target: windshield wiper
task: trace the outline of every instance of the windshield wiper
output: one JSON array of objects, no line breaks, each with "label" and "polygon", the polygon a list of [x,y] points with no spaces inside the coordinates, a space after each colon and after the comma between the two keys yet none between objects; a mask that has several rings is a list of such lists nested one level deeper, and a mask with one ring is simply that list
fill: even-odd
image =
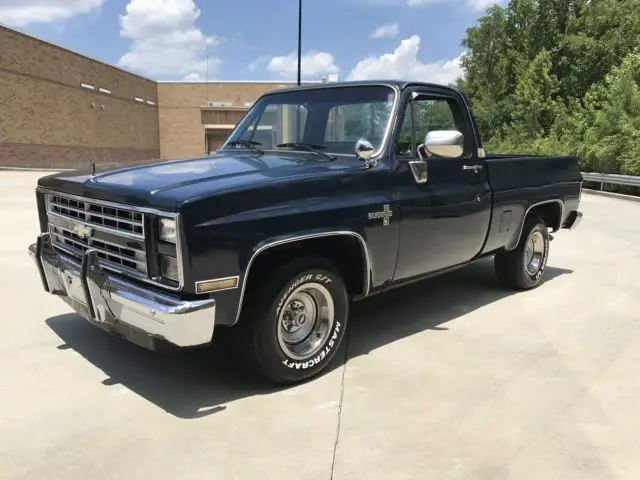
[{"label": "windshield wiper", "polygon": [[256,152],[261,154],[265,152],[259,147],[263,144],[261,142],[250,140],[238,140],[234,141],[227,142],[227,145],[232,146],[243,146],[255,152]]},{"label": "windshield wiper", "polygon": [[294,149],[309,151],[320,155],[326,158],[331,161],[335,160],[336,157],[328,154],[319,150],[320,149],[328,148],[324,145],[318,144],[313,144],[294,142],[284,143],[276,145],[278,147],[283,147],[296,148]]}]

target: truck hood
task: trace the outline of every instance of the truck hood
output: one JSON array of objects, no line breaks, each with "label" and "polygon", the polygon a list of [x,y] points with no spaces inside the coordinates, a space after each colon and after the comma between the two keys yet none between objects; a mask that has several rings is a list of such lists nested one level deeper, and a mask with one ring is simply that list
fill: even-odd
[{"label": "truck hood", "polygon": [[37,183],[40,187],[74,195],[128,204],[174,210],[184,203],[220,192],[251,187],[258,184],[285,181],[300,177],[337,173],[341,170],[362,167],[361,163],[353,158],[344,158],[328,162],[312,153],[284,152],[280,154],[219,154],[212,156],[167,162],[156,162],[137,166],[99,172],[94,175],[85,171],[63,172],[41,178]]}]

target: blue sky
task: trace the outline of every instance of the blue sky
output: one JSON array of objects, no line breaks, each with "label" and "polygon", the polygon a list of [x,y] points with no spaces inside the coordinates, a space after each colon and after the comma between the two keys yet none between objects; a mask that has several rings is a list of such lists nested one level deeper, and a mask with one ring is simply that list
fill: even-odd
[{"label": "blue sky", "polygon": [[[298,0],[0,0],[0,23],[100,60],[157,80],[296,80],[297,22]],[[467,27],[474,25],[486,8],[497,0],[303,0],[303,77],[318,80],[323,74],[338,73],[341,79],[382,78],[404,78],[443,82],[451,81],[460,74],[458,59],[463,50],[460,43]]]}]

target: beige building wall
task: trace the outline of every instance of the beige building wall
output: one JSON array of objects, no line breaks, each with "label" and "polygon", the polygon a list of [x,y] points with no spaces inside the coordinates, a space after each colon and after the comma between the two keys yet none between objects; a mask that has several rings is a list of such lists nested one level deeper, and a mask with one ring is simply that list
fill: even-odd
[{"label": "beige building wall", "polygon": [[46,167],[81,167],[93,162],[100,164],[125,164],[140,160],[173,159],[204,155],[218,147],[259,96],[271,90],[295,86],[295,82],[219,81],[198,83],[182,82],[157,82],[125,71],[0,25],[0,165]]},{"label": "beige building wall", "polygon": [[159,132],[156,82],[124,71],[4,27],[0,27],[0,165],[39,166],[78,166],[90,163],[125,163],[138,160],[159,158]]},{"label": "beige building wall", "polygon": [[251,104],[263,94],[271,90],[295,86],[295,82],[218,82],[198,83],[176,82],[160,82],[158,86],[158,95],[161,157],[165,159],[180,158],[203,155],[215,149],[226,137],[231,130],[222,126],[234,126],[245,114]]}]

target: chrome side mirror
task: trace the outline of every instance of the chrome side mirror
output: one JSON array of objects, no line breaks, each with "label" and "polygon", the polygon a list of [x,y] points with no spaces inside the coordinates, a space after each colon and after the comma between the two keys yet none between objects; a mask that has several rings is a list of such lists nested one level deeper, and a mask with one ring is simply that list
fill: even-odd
[{"label": "chrome side mirror", "polygon": [[374,146],[367,140],[363,138],[357,140],[355,147],[355,151],[357,158],[361,160],[366,161],[372,156],[375,150]]},{"label": "chrome side mirror", "polygon": [[429,155],[451,158],[459,158],[464,152],[464,135],[460,132],[456,130],[435,130],[427,133],[424,143],[424,148]]}]

